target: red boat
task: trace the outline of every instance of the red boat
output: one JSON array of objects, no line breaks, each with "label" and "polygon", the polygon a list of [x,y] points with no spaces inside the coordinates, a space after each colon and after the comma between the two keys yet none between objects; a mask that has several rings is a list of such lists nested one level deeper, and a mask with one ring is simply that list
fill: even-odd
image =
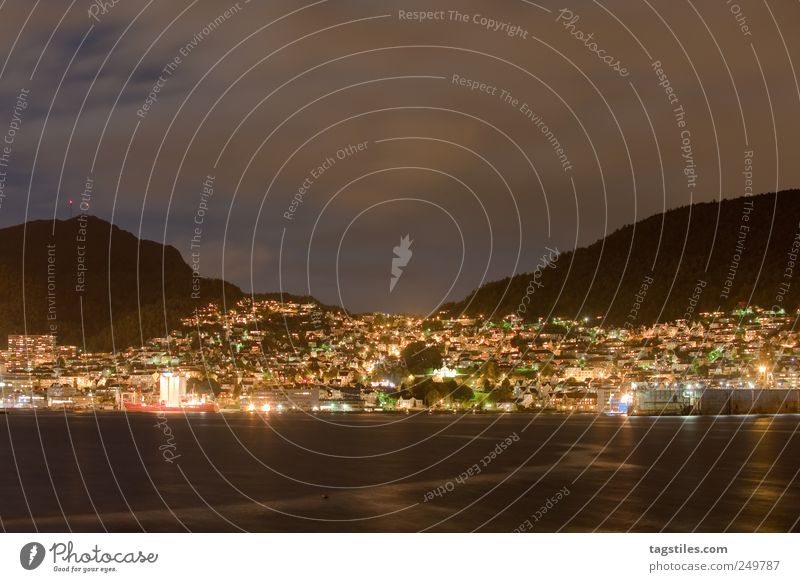
[{"label": "red boat", "polygon": [[159,378],[159,394],[160,398],[158,403],[145,403],[140,394],[133,397],[137,400],[142,399],[141,401],[124,401],[123,406],[127,412],[153,412],[157,413],[166,412],[176,413],[185,412],[206,412],[219,413],[219,407],[217,403],[207,399],[206,395],[188,394],[186,388],[187,380],[185,376],[164,371]]},{"label": "red boat", "polygon": [[215,402],[189,402],[185,403],[180,406],[168,406],[163,403],[157,404],[150,404],[125,401],[123,406],[127,412],[169,412],[173,413],[178,412],[204,412],[219,413],[219,405]]}]

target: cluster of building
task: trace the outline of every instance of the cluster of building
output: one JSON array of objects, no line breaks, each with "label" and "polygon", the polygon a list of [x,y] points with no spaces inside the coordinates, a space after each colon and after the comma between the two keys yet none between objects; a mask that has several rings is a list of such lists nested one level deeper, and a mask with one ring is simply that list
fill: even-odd
[{"label": "cluster of building", "polygon": [[[695,395],[709,390],[788,389],[800,388],[800,332],[795,330],[795,316],[756,308],[701,314],[693,321],[677,321],[636,328],[602,326],[602,318],[526,322],[512,315],[500,320],[445,316],[423,319],[409,316],[376,314],[354,316],[310,303],[244,299],[225,312],[213,304],[198,310],[168,335],[116,353],[91,353],[58,344],[54,336],[8,336],[8,349],[0,353],[0,408],[29,408],[122,409],[130,402],[159,405],[163,373],[183,378],[181,399],[216,403],[223,410],[263,411],[454,410],[548,410],[570,412],[624,411],[637,393],[685,394]],[[432,363],[414,361],[421,345],[436,355]]]}]

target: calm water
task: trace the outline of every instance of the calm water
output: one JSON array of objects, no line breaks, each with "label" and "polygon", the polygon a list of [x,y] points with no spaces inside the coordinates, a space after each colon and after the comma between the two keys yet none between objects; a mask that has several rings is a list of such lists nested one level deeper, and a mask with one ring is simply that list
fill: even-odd
[{"label": "calm water", "polygon": [[82,414],[46,412],[0,414],[0,518],[5,531],[387,531],[512,531],[528,519],[534,531],[787,531],[800,529],[800,416],[628,418],[513,415],[288,415],[263,417],[255,415],[171,415],[164,420],[148,414]]}]

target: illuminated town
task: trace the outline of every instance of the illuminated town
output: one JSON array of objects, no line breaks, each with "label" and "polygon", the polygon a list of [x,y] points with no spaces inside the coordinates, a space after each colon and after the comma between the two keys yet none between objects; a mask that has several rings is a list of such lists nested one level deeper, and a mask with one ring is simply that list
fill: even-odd
[{"label": "illuminated town", "polygon": [[742,309],[729,313],[704,313],[691,323],[682,320],[633,329],[601,327],[602,318],[524,322],[513,314],[501,319],[435,317],[424,319],[408,316],[376,314],[353,316],[314,304],[245,299],[224,313],[213,304],[198,310],[167,337],[151,339],[143,346],[114,353],[89,353],[72,346],[59,346],[54,336],[10,335],[0,363],[0,384],[3,410],[23,409],[282,413],[287,412],[532,412],[630,414],[714,414],[798,412],[797,387],[800,382],[799,347],[794,315],[757,309]]}]

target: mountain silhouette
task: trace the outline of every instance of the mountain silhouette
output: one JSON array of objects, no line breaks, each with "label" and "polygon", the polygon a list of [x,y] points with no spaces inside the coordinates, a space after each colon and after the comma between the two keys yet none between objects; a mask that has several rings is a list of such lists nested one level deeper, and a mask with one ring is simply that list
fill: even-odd
[{"label": "mountain silhouette", "polygon": [[85,347],[90,350],[110,350],[141,344],[149,338],[162,336],[179,325],[180,318],[190,314],[195,307],[221,301],[224,296],[231,305],[244,295],[237,286],[215,279],[204,278],[199,281],[199,291],[193,299],[193,273],[176,248],[151,241],[143,240],[97,217],[89,216],[83,223],[78,217],[67,220],[38,220],[0,230],[0,246],[4,251],[0,256],[0,342],[5,344],[7,334],[20,333],[36,334],[56,332],[58,344]]},{"label": "mountain silhouette", "polygon": [[[596,318],[609,325],[645,325],[748,304],[794,311],[800,306],[800,190],[784,191],[680,207],[621,228],[586,247],[561,253],[551,265],[543,264],[540,270],[485,284],[461,301],[443,305],[443,313],[501,317],[515,313],[530,321],[541,317]],[[80,346],[90,350],[119,350],[168,333],[197,307],[213,303],[232,305],[246,295],[238,286],[218,279],[200,278],[198,294],[192,270],[175,247],[145,240],[91,215],[83,225],[78,217],[68,220],[38,220],[0,230],[0,344],[4,345],[9,333],[56,333],[59,344]],[[282,295],[287,300],[316,301],[312,298]],[[255,297],[279,298],[280,294],[260,294]]]},{"label": "mountain silhouette", "polygon": [[461,301],[442,306],[444,313],[501,317],[515,313],[528,320],[551,316],[570,318],[605,318],[606,324],[634,326],[697,316],[700,312],[731,309],[743,304],[781,308],[788,312],[796,310],[800,304],[800,201],[800,190],[778,192],[680,207],[621,228],[589,246],[560,254],[552,267],[545,265],[537,272],[523,274],[486,284]]}]

